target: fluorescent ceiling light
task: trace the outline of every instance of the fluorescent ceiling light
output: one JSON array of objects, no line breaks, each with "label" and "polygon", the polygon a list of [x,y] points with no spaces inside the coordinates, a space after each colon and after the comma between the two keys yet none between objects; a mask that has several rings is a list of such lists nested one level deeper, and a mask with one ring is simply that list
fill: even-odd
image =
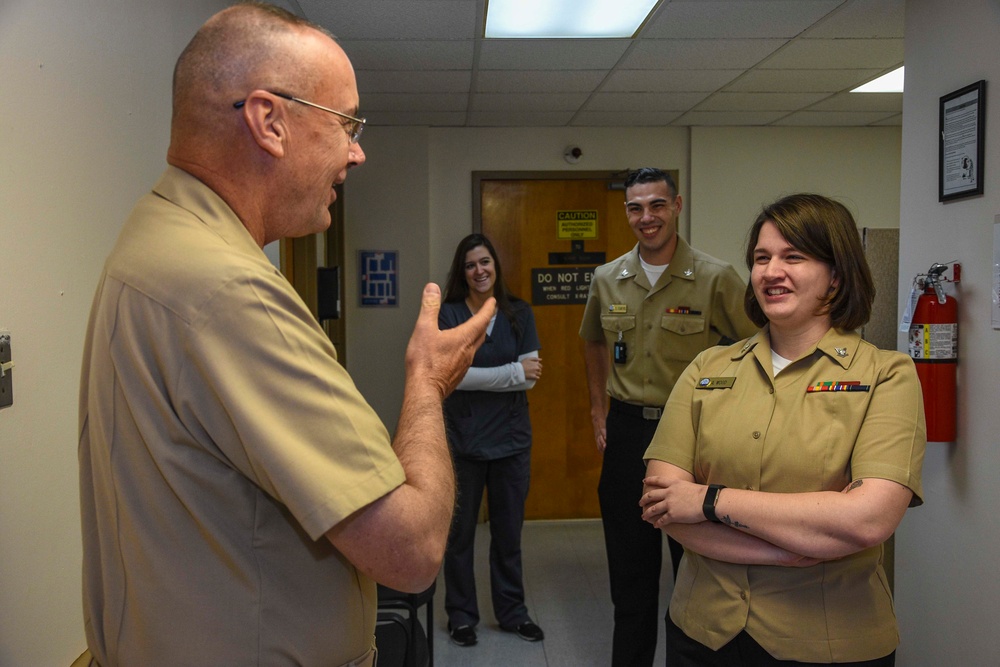
[{"label": "fluorescent ceiling light", "polygon": [[904,66],[899,67],[899,68],[850,91],[853,93],[902,93],[904,90]]},{"label": "fluorescent ceiling light", "polygon": [[627,38],[633,36],[656,4],[657,0],[538,0],[488,0],[485,37],[490,38]]}]

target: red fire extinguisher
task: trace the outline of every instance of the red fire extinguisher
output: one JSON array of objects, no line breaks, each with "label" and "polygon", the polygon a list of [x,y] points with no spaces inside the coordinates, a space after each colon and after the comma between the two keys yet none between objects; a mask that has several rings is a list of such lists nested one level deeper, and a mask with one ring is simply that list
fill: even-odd
[{"label": "red fire extinguisher", "polygon": [[[958,348],[958,304],[955,298],[945,294],[942,275],[949,265],[934,263],[926,274],[918,275],[914,281],[914,291],[920,290],[920,294],[915,306],[909,330],[909,353],[914,362],[922,388],[928,441],[935,442],[953,442],[956,437],[957,389],[956,385]],[[952,283],[960,283],[961,265],[954,262]]]}]

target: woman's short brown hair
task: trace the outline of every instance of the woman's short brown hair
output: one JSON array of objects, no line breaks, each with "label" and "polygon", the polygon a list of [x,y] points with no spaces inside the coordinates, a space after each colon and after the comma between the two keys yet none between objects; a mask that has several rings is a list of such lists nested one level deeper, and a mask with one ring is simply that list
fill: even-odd
[{"label": "woman's short brown hair", "polygon": [[[865,257],[860,234],[853,216],[845,206],[838,202],[818,194],[801,193],[785,197],[763,208],[748,232],[745,253],[746,266],[752,273],[754,262],[754,252],[762,226],[767,222],[772,222],[784,239],[796,249],[829,265],[838,279],[838,285],[824,304],[833,327],[845,330],[858,329],[869,321],[875,293],[875,286]],[[768,321],[756,297],[750,280],[745,293],[745,312],[757,326],[764,326]]]}]

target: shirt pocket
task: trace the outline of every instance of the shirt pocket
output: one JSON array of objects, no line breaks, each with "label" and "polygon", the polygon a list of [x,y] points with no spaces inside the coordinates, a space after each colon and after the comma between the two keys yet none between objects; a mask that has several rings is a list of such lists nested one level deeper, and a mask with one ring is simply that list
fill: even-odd
[{"label": "shirt pocket", "polygon": [[619,340],[619,334],[621,334],[623,340],[627,340],[626,332],[631,332],[636,327],[636,319],[634,315],[601,315],[601,324],[607,340],[613,342]]},{"label": "shirt pocket", "polygon": [[669,344],[662,347],[665,358],[672,360],[689,362],[703,350],[709,346],[706,340],[706,321],[704,316],[698,315],[678,313],[667,313],[662,315],[660,325],[662,329],[669,333]]}]

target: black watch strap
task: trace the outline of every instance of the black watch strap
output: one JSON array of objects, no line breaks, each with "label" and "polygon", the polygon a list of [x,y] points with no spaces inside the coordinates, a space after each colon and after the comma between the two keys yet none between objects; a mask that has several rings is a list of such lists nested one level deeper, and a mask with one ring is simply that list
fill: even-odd
[{"label": "black watch strap", "polygon": [[707,489],[703,505],[703,513],[706,519],[712,522],[721,523],[721,521],[716,514],[716,508],[721,490],[726,486],[715,484],[710,484]]}]

